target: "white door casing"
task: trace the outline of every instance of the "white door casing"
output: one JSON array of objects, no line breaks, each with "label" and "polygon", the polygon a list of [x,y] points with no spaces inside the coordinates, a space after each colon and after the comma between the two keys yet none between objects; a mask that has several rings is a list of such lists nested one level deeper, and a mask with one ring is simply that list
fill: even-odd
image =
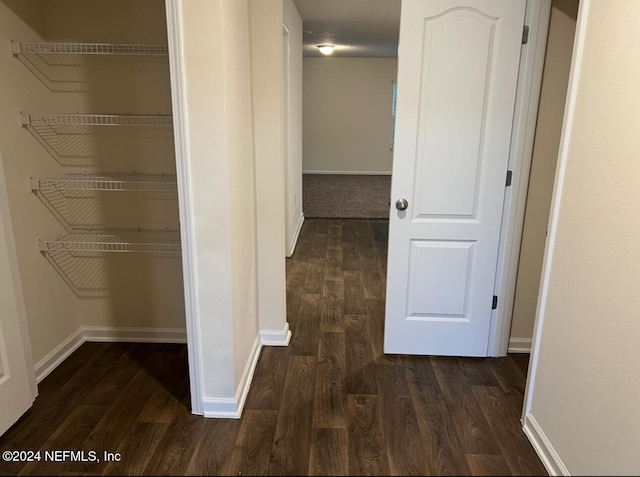
[{"label": "white door casing", "polygon": [[[505,184],[511,139],[526,0],[403,0],[398,61],[398,91],[390,221],[385,330],[385,353],[487,356],[505,190]],[[404,198],[409,202],[406,210],[396,210],[395,201]]]},{"label": "white door casing", "polygon": [[[27,361],[27,353],[30,353],[30,347],[24,338],[21,324],[25,318],[20,314],[23,307],[21,291],[19,280],[12,272],[12,256],[15,252],[9,219],[9,211],[5,187],[0,192],[0,436],[32,405],[35,394],[35,373],[32,363]],[[5,184],[0,159],[0,184]]]}]

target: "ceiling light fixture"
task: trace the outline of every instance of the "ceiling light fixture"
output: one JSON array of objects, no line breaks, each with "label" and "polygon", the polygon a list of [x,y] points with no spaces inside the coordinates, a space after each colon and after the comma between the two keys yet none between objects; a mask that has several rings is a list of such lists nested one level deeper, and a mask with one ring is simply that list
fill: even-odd
[{"label": "ceiling light fixture", "polygon": [[332,53],[334,49],[334,45],[331,45],[325,44],[323,45],[318,45],[318,48],[322,54],[327,55],[333,54]]}]

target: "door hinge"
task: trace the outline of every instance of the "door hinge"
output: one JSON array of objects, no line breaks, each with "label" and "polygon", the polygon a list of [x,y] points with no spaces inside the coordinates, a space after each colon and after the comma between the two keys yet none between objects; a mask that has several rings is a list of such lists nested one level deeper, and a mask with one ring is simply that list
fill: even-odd
[{"label": "door hinge", "polygon": [[493,295],[492,307],[492,311],[493,310],[497,309],[498,301],[498,296]]},{"label": "door hinge", "polygon": [[506,187],[508,187],[512,185],[512,176],[513,174],[511,170],[509,170],[507,171],[506,182]]},{"label": "door hinge", "polygon": [[525,25],[524,25],[523,29],[522,40],[522,44],[526,44],[528,43],[529,35],[529,26]]}]

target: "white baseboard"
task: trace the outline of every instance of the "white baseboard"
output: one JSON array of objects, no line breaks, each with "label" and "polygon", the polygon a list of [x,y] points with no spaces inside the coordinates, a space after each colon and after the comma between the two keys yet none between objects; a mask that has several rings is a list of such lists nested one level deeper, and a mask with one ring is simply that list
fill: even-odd
[{"label": "white baseboard", "polygon": [[39,383],[45,378],[59,365],[85,342],[83,327],[81,327],[73,333],[49,353],[37,363],[35,365],[36,382]]},{"label": "white baseboard", "polygon": [[286,257],[290,257],[293,255],[305,218],[303,214],[301,213],[295,230],[292,238],[290,243],[289,243]]},{"label": "white baseboard", "polygon": [[393,173],[390,171],[343,171],[338,171],[314,170],[303,170],[303,174],[329,174],[352,175],[390,175]]},{"label": "white baseboard", "polygon": [[210,418],[215,418],[238,419],[241,417],[241,410],[236,398],[209,398],[205,397],[202,401],[203,417]]},{"label": "white baseboard", "polygon": [[289,323],[287,322],[282,330],[278,331],[268,330],[260,331],[260,339],[263,346],[288,346],[291,336],[291,332],[289,328]]},{"label": "white baseboard", "polygon": [[84,326],[84,331],[85,341],[98,342],[130,342],[163,343],[187,343],[186,329],[162,328],[126,327],[121,328],[117,327]]},{"label": "white baseboard", "polygon": [[530,353],[532,344],[532,338],[510,338],[508,346],[508,353]]},{"label": "white baseboard", "polygon": [[83,326],[77,330],[35,365],[36,380],[38,384],[85,342],[137,342],[160,343],[186,343],[186,330],[169,328],[111,327]]},{"label": "white baseboard", "polygon": [[[77,330],[35,365],[36,380],[39,383],[85,342],[135,342],[158,343],[186,343],[186,330],[169,328],[149,328],[135,327],[127,328],[88,326],[83,326]],[[256,338],[248,361],[242,376],[235,398],[203,398],[203,413],[204,417],[221,418],[240,418],[246,400],[263,344],[274,346],[287,346],[292,334],[287,323],[282,331],[263,331]]]},{"label": "white baseboard", "polygon": [[525,418],[524,431],[550,476],[569,476],[570,474],[568,470],[535,419],[530,413]]},{"label": "white baseboard", "polygon": [[248,361],[240,381],[240,384],[234,398],[213,398],[205,396],[202,400],[203,406],[203,416],[209,418],[225,418],[238,419],[241,417],[243,409],[255,371],[262,347],[259,335],[255,341]]}]

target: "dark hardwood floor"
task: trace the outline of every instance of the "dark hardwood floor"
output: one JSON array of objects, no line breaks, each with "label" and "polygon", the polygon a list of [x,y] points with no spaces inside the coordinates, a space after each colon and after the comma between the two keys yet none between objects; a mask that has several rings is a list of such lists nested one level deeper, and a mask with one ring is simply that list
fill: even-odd
[{"label": "dark hardwood floor", "polygon": [[[190,414],[186,346],[170,344],[85,343],[39,385],[40,393],[34,405],[0,440],[0,450],[41,450],[41,460],[28,463],[0,463],[0,475],[548,475],[521,429],[520,416],[527,369],[527,354],[485,359],[474,358],[389,356],[382,353],[387,233],[387,220],[310,219],[305,222],[294,257],[287,259],[287,314],[293,335],[289,347],[263,347],[241,419],[208,419]],[[83,451],[85,460],[97,457],[101,462],[72,462],[69,455],[51,454],[45,462],[44,451]],[[121,454],[120,461],[104,462],[104,451]]]}]

